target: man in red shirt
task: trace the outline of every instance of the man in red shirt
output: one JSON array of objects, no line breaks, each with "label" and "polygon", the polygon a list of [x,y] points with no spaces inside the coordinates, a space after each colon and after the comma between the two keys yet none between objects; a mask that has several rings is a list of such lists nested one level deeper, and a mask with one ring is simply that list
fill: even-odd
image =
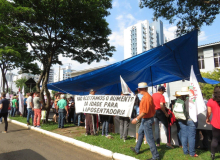
[{"label": "man in red shirt", "polygon": [[155,133],[157,145],[159,148],[160,144],[160,138],[159,121],[161,121],[165,127],[165,129],[164,127],[167,137],[167,147],[172,148],[173,148],[171,144],[171,136],[170,129],[168,129],[168,121],[167,117],[169,117],[169,116],[165,109],[165,99],[163,95],[163,94],[165,91],[165,87],[163,86],[159,86],[158,91],[158,92],[153,94],[152,96],[155,107],[156,113],[154,117],[155,127]]},{"label": "man in red shirt", "polygon": [[139,110],[139,114],[136,118],[132,120],[131,124],[136,124],[138,120],[142,118],[138,133],[138,140],[135,148],[131,147],[129,148],[136,154],[138,154],[140,150],[141,145],[143,141],[144,136],[145,134],[148,144],[149,144],[152,155],[152,158],[148,159],[149,160],[159,160],[159,154],[156,147],[154,140],[152,128],[154,121],[155,108],[152,97],[150,95],[147,91],[148,90],[147,83],[143,82],[142,82],[138,84],[138,89],[139,93],[143,95],[143,96],[140,103]]}]

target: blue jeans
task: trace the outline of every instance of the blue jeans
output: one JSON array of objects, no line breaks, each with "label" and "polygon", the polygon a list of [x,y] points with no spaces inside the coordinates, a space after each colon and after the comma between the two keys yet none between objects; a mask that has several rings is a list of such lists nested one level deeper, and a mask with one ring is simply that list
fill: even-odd
[{"label": "blue jeans", "polygon": [[[191,154],[189,155],[194,156],[195,154],[195,145],[196,133],[197,123],[195,123],[190,119],[186,120],[188,121],[182,120],[178,120],[179,126],[180,124],[181,132],[181,138],[183,149],[184,154]],[[189,145],[189,151],[188,148],[188,143]]]},{"label": "blue jeans", "polygon": [[107,136],[108,134],[109,122],[108,121],[104,121],[102,125],[102,135],[104,135],[104,130]]},{"label": "blue jeans", "polygon": [[11,110],[12,108],[11,117],[13,117],[15,116],[16,108],[16,107],[12,107]]},{"label": "blue jeans", "polygon": [[32,108],[27,108],[27,123],[29,123],[30,115],[32,118],[32,125],[34,121],[34,110],[33,112]]},{"label": "blue jeans", "polygon": [[146,138],[146,139],[150,147],[151,153],[152,153],[152,157],[153,159],[157,159],[159,158],[159,154],[156,147],[154,140],[153,132],[152,127],[152,126],[154,122],[154,118],[153,117],[151,118],[142,118],[141,124],[138,132],[138,141],[136,145],[135,150],[138,154],[140,150],[140,146],[141,147],[143,140],[145,134]]},{"label": "blue jeans", "polygon": [[58,124],[58,128],[64,128],[64,122],[65,116],[65,112],[59,112],[58,115],[59,113]]},{"label": "blue jeans", "polygon": [[78,114],[74,113],[74,125],[76,123],[76,119],[78,116],[78,126],[80,126],[81,114],[81,113]]}]

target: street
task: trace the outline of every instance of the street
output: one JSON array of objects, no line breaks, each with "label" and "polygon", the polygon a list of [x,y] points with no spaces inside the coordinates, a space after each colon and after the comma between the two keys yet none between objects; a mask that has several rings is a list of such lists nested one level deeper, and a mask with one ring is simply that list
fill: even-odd
[{"label": "street", "polygon": [[[1,137],[0,138],[0,160],[66,160],[73,159],[80,160],[82,159],[97,160],[110,159],[94,153],[75,146],[70,144],[68,144],[44,135],[34,131],[29,130],[20,126],[16,125],[12,123],[9,123],[8,132],[7,134],[0,133]],[[4,129],[4,123],[3,123],[1,124],[0,125],[0,131],[1,133]]]}]

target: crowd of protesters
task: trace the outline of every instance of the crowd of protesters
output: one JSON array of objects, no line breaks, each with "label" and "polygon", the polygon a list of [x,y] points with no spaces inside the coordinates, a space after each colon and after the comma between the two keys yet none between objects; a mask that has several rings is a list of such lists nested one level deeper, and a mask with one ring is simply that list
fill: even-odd
[{"label": "crowd of protesters", "polygon": [[[189,115],[189,92],[188,87],[182,87],[181,91],[174,92],[176,99],[171,102],[169,109],[166,105],[165,99],[163,95],[166,90],[164,86],[160,86],[157,92],[151,95],[148,92],[148,88],[147,83],[143,82],[138,84],[138,88],[136,91],[136,98],[131,118],[127,117],[119,117],[119,124],[120,139],[126,141],[128,134],[129,126],[130,122],[136,125],[136,147],[129,147],[135,154],[139,154],[141,146],[143,141],[150,146],[150,150],[152,154],[152,160],[159,159],[158,147],[160,147],[160,134],[159,121],[163,124],[166,136],[166,146],[171,149],[174,148],[171,144],[171,125],[176,125],[177,131],[178,145],[182,148],[185,155],[189,154],[192,157],[198,157],[195,150],[199,148],[198,142],[202,134],[203,139],[203,149],[208,151],[208,133],[204,130],[197,129],[198,123],[200,122],[194,122]],[[114,132],[114,116],[83,113],[76,113],[75,109],[74,97],[66,98],[64,94],[57,94],[52,105],[55,113],[53,118],[56,123],[58,118],[58,128],[64,128],[64,123],[73,123],[80,126],[84,116],[85,120],[86,135],[97,135],[98,131],[100,128],[100,121],[102,125],[102,136],[108,137],[110,132]],[[215,153],[216,153],[220,138],[220,87],[215,87],[213,97],[207,103],[207,114],[206,123],[212,125],[211,159],[215,159]],[[36,127],[40,127],[42,104],[43,102],[40,97],[40,93],[36,92],[35,94],[28,92],[24,100],[24,111],[23,116],[27,118],[27,125],[30,125],[30,118],[32,118],[32,125]],[[8,124],[7,118],[10,107],[12,117],[14,117],[18,111],[19,104],[17,96],[14,96],[11,101],[6,99],[6,93],[1,93],[0,110],[0,118],[4,117],[5,125],[5,131],[2,133],[7,133]],[[93,89],[90,90],[90,95],[95,95],[96,91]],[[153,124],[155,127],[155,136],[156,144],[155,144],[153,132]],[[185,111],[178,112],[178,107],[182,108]],[[129,95],[125,93],[121,93],[122,96]],[[211,114],[213,119],[210,121]],[[22,116],[19,112],[18,115]]]}]

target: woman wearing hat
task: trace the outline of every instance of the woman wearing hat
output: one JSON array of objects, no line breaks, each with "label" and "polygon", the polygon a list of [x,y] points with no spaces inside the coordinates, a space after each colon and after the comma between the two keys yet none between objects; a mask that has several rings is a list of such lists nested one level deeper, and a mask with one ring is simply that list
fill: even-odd
[{"label": "woman wearing hat", "polygon": [[[189,115],[189,98],[188,98],[190,93],[188,89],[188,87],[182,87],[181,91],[176,93],[178,94],[176,95],[182,95],[177,99],[181,99],[179,101],[177,100],[174,106],[174,107],[173,111],[175,115],[181,130],[181,140],[184,154],[186,155],[188,154],[192,157],[198,157],[198,156],[195,152],[195,144],[196,134],[197,122],[194,122]],[[183,111],[178,113],[177,111],[179,108],[179,111],[181,107]]]},{"label": "woman wearing hat", "polygon": [[[216,86],[214,89],[214,91],[213,98],[208,101],[207,106],[207,114],[206,123],[209,124],[211,123],[212,127],[212,134],[213,136],[211,144],[211,156],[212,160],[216,159],[215,158],[215,154],[217,150],[219,139],[220,141],[220,86]],[[212,119],[210,123],[210,117],[212,113]]]}]

